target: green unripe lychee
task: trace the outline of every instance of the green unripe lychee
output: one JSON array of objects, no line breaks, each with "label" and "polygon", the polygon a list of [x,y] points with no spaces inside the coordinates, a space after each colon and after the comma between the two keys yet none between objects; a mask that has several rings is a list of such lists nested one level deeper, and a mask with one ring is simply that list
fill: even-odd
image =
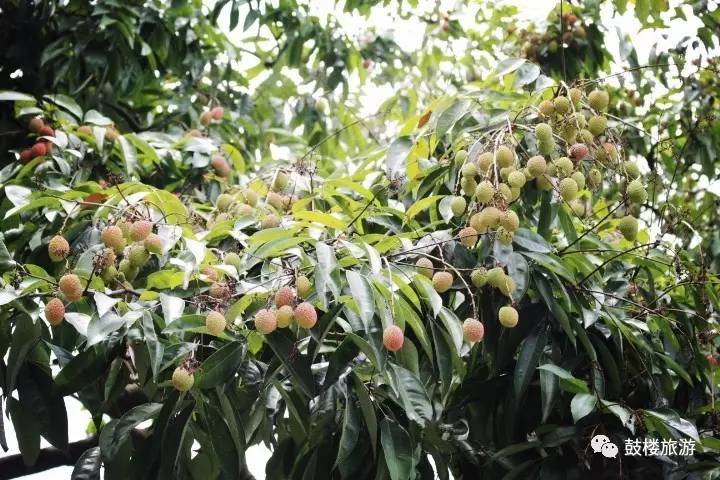
[{"label": "green unripe lychee", "polygon": [[495,191],[493,184],[487,180],[483,180],[477,187],[475,193],[475,197],[478,202],[482,204],[487,204],[493,198]]},{"label": "green unripe lychee", "polygon": [[514,152],[508,147],[502,144],[497,150],[495,157],[499,168],[508,167],[514,163]]},{"label": "green unripe lychee", "polygon": [[475,164],[471,163],[465,163],[462,167],[461,171],[461,175],[464,177],[473,177],[477,175],[477,167]]},{"label": "green unripe lychee", "polygon": [[261,224],[261,228],[264,229],[277,228],[280,224],[280,218],[273,214],[269,214],[271,215],[268,215],[262,220]]},{"label": "green unripe lychee", "polygon": [[530,175],[534,178],[542,176],[545,172],[547,168],[547,163],[543,156],[538,155],[530,158],[527,162],[527,168]]},{"label": "green unripe lychee", "polygon": [[587,125],[587,121],[585,115],[581,112],[576,112],[572,117],[571,121],[575,122],[577,127],[581,129],[585,129]]},{"label": "green unripe lychee", "polygon": [[625,172],[629,178],[633,180],[639,178],[641,173],[639,168],[637,164],[631,161],[625,161],[623,165]]},{"label": "green unripe lychee", "polygon": [[206,317],[206,327],[209,333],[214,336],[218,336],[222,334],[225,330],[227,323],[225,318],[223,314],[217,311],[210,311]]},{"label": "green unripe lychee", "polygon": [[594,110],[602,112],[606,110],[608,106],[609,102],[609,96],[607,92],[603,90],[596,89],[591,92],[588,96],[588,103],[590,107]]},{"label": "green unripe lychee", "polygon": [[176,390],[181,392],[185,392],[189,391],[192,387],[194,383],[194,375],[185,368],[179,365],[174,371],[172,377],[172,383]]},{"label": "green unripe lychee", "polygon": [[499,311],[499,321],[502,326],[506,328],[513,328],[517,325],[518,321],[518,312],[513,307],[509,306],[502,306]]},{"label": "green unripe lychee", "polygon": [[443,293],[450,289],[452,286],[454,278],[452,274],[448,272],[440,271],[442,272],[436,272],[433,276],[432,281],[434,289],[439,293]]},{"label": "green unripe lychee", "polygon": [[499,173],[500,177],[503,181],[507,181],[508,178],[510,174],[511,173],[517,170],[516,169],[513,165],[509,167],[505,167],[500,169]]},{"label": "green unripe lychee", "polygon": [[149,254],[145,248],[141,245],[133,245],[130,249],[128,255],[128,260],[132,266],[138,268],[142,267],[149,258]]},{"label": "green unripe lychee", "polygon": [[598,169],[594,168],[589,171],[587,180],[589,185],[593,188],[599,187],[602,182],[602,174]]},{"label": "green unripe lychee", "polygon": [[156,234],[152,233],[147,236],[143,242],[144,247],[148,252],[153,253],[157,255],[161,254],[163,250],[163,246],[161,237]]},{"label": "green unripe lychee", "polygon": [[294,312],[293,308],[289,305],[284,305],[278,308],[276,315],[277,323],[277,328],[285,328],[289,326],[292,321],[294,316]]},{"label": "green unripe lychee", "polygon": [[559,187],[559,191],[561,196],[564,200],[568,202],[572,200],[577,196],[578,190],[578,186],[576,182],[571,178],[565,178],[560,181]]},{"label": "green unripe lychee", "polygon": [[481,267],[472,271],[470,276],[472,284],[476,287],[480,287],[484,286],[487,282],[487,270]]},{"label": "green unripe lychee", "polygon": [[535,128],[535,133],[538,141],[547,142],[552,142],[553,138],[553,133],[552,128],[549,124],[545,123],[538,123]]},{"label": "green unripe lychee", "polygon": [[573,162],[567,157],[561,157],[555,161],[555,165],[560,176],[565,177],[569,176],[573,173],[574,166]]},{"label": "green unripe lychee", "polygon": [[276,175],[272,185],[272,189],[276,192],[280,192],[284,190],[287,186],[289,182],[289,177],[286,173],[282,171],[278,171]]},{"label": "green unripe lychee", "polygon": [[510,232],[515,232],[519,227],[519,218],[517,214],[512,210],[506,210],[500,218],[500,225],[504,228]]},{"label": "green unripe lychee", "polygon": [[628,215],[619,220],[618,229],[626,240],[633,241],[636,239],[638,231],[638,221],[634,216]]},{"label": "green unripe lychee", "polygon": [[126,258],[127,259],[122,259],[119,263],[118,268],[119,272],[129,281],[133,281],[137,276],[139,272],[139,269],[131,264],[130,260]]},{"label": "green unripe lychee", "polygon": [[583,190],[585,187],[586,180],[584,175],[581,171],[577,171],[572,174],[570,178],[571,178],[575,181],[577,185],[579,190]]},{"label": "green unripe lychee", "polygon": [[586,128],[582,128],[578,134],[577,138],[583,143],[588,144],[592,144],[594,137],[592,133],[588,130]]},{"label": "green unripe lychee", "polygon": [[462,177],[461,182],[460,181],[462,191],[464,195],[469,196],[473,195],[477,187],[477,181],[472,177]]},{"label": "green unripe lychee", "polygon": [[[308,277],[304,275],[297,276],[296,285],[297,296],[300,298],[307,298],[312,288],[312,284]],[[427,276],[430,277],[430,275]]]},{"label": "green unripe lychee", "polygon": [[576,142],[578,130],[576,126],[573,122],[567,122],[560,130],[560,135],[568,144],[572,144]]},{"label": "green unripe lychee", "polygon": [[510,245],[514,237],[513,232],[509,231],[501,226],[496,230],[495,235],[497,241],[504,245]]},{"label": "green unripe lychee", "polygon": [[454,217],[458,217],[462,215],[465,211],[466,207],[466,201],[464,197],[460,196],[455,196],[450,203],[450,208],[452,213]]},{"label": "green unripe lychee", "polygon": [[560,114],[566,114],[570,109],[570,102],[567,97],[560,96],[554,99],[555,111]]},{"label": "green unripe lychee", "polygon": [[477,163],[479,171],[482,175],[486,174],[493,162],[493,154],[490,152],[485,152],[478,156]]},{"label": "green unripe lychee", "polygon": [[487,271],[486,280],[487,278],[487,283],[493,287],[498,288],[504,280],[505,276],[506,276],[503,268],[499,267],[495,267]]},{"label": "green unripe lychee", "polygon": [[502,282],[499,284],[498,288],[504,295],[511,298],[516,289],[516,283],[510,275],[505,275]]},{"label": "green unripe lychee", "polygon": [[553,189],[553,184],[551,180],[545,176],[540,176],[536,178],[536,186],[539,190],[544,191],[549,191]]},{"label": "green unripe lychee", "polygon": [[550,100],[544,100],[544,101],[540,103],[539,107],[538,107],[540,112],[544,117],[548,117],[552,116],[555,112],[555,107],[552,101]]},{"label": "green unripe lychee", "polygon": [[646,190],[638,178],[630,182],[627,186],[626,191],[629,199],[633,202],[641,204],[647,200],[648,195]]},{"label": "green unripe lychee", "polygon": [[526,177],[521,171],[515,170],[508,175],[508,183],[511,187],[516,188],[522,188],[526,182]]},{"label": "green unripe lychee", "polygon": [[556,147],[555,141],[552,138],[548,141],[540,140],[537,142],[538,152],[544,155],[551,155],[555,151]]},{"label": "green unripe lychee", "polygon": [[607,119],[603,116],[594,116],[590,118],[588,124],[588,128],[591,133],[596,136],[603,134],[607,127]]},{"label": "green unripe lychee", "polygon": [[225,211],[231,207],[233,203],[233,198],[231,195],[223,193],[218,196],[216,202],[216,206],[218,210]]},{"label": "green unripe lychee", "polygon": [[580,101],[582,96],[582,92],[580,89],[576,88],[572,88],[570,89],[569,90],[568,95],[570,99],[575,107],[579,106]]},{"label": "green unripe lychee", "polygon": [[499,185],[498,183],[498,191],[505,200],[506,202],[510,202],[511,201],[513,196],[511,188],[508,185],[504,183],[500,183]]},{"label": "green unripe lychee", "polygon": [[455,155],[455,160],[456,164],[464,164],[466,161],[468,157],[468,153],[466,150],[462,149],[460,151],[459,149]]},{"label": "green unripe lychee", "polygon": [[106,284],[114,279],[115,279],[118,273],[117,269],[114,265],[110,265],[104,269],[101,275],[101,277]]},{"label": "green unripe lychee", "polygon": [[258,201],[258,193],[251,189],[245,189],[241,194],[244,199],[245,202],[251,206],[256,206]]},{"label": "green unripe lychee", "polygon": [[419,274],[431,279],[433,276],[434,267],[432,262],[429,258],[422,257],[417,260],[416,265]]}]

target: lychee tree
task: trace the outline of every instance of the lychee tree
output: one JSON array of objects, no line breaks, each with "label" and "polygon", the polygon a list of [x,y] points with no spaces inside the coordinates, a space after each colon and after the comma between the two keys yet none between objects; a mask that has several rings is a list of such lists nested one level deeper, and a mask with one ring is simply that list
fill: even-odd
[{"label": "lychee tree", "polygon": [[92,416],[92,435],[77,458],[76,479],[105,467],[105,478],[250,478],[244,455],[249,446],[264,442],[273,452],[266,468],[267,478],[450,478],[534,477],[613,470],[619,476],[666,475],[666,465],[656,457],[624,457],[622,462],[589,453],[589,438],[601,432],[621,446],[625,439],[645,438],[695,442],[695,454],[671,456],[676,472],[716,472],[718,465],[713,394],[719,381],[709,341],[718,302],[716,275],[704,270],[702,281],[684,282],[675,270],[695,268],[647,229],[645,204],[652,179],[645,178],[624,145],[619,123],[606,114],[616,100],[593,81],[529,92],[516,89],[502,77],[525,74],[506,65],[486,81],[487,90],[438,98],[406,120],[398,138],[348,162],[298,148],[288,160],[247,161],[215,130],[228,119],[210,114],[195,129],[125,133],[112,130],[102,118],[80,124],[67,107],[19,93],[2,92],[28,130],[27,142],[12,152],[17,160],[3,169],[0,342],[3,408],[16,429],[24,463],[32,467],[41,458],[40,439],[69,452],[64,396],[77,397]]}]

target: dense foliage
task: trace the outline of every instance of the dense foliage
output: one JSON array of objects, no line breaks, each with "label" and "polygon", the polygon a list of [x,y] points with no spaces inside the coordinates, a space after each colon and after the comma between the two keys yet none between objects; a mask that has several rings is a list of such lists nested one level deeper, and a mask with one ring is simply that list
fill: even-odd
[{"label": "dense foliage", "polygon": [[[97,443],[78,457],[73,479],[97,478],[101,464],[106,478],[250,478],[244,453],[261,441],[272,449],[267,478],[550,478],[588,474],[635,478],[715,478],[720,470],[720,445],[715,395],[720,379],[717,367],[718,251],[716,195],[705,186],[718,176],[717,69],[707,52],[719,45],[705,30],[717,24],[718,10],[695,10],[704,27],[676,48],[658,52],[654,67],[640,66],[629,38],[619,39],[628,70],[612,77],[599,4],[553,10],[545,23],[507,28],[503,20],[515,11],[475,5],[477,24],[468,25],[450,13],[402,2],[392,7],[429,25],[421,49],[407,53],[383,35],[352,39],[331,18],[321,21],[305,3],[220,1],[207,10],[194,2],[70,2],[10,3],[4,37],[21,48],[22,22],[45,19],[38,44],[23,54],[12,48],[3,52],[3,75],[22,69],[0,93],[8,161],[0,172],[2,233],[0,240],[0,408],[14,425],[24,462],[30,467],[41,459],[40,439],[69,452],[64,396],[78,397],[93,419],[88,432]],[[694,455],[622,456],[625,440],[692,440]],[[357,82],[398,89],[376,115],[363,117]],[[622,448],[615,459],[592,453],[590,438],[603,433]],[[257,29],[257,35],[236,45],[216,27],[226,13],[231,31]],[[637,17],[648,29],[662,23],[641,0],[634,5]],[[348,1],[344,9],[361,19],[383,5]],[[242,71],[234,61],[247,53],[257,58],[257,66]],[[706,47],[693,65],[690,43]]]}]

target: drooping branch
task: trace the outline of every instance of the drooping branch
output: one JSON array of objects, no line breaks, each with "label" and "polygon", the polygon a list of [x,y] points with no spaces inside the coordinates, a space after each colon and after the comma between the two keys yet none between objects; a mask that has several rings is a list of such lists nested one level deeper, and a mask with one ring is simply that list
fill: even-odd
[{"label": "drooping branch", "polygon": [[74,465],[79,457],[88,449],[98,445],[98,440],[96,436],[92,436],[83,440],[69,444],[67,453],[53,447],[46,448],[41,450],[35,464],[31,466],[26,466],[23,461],[22,455],[18,454],[0,458],[0,480],[12,479],[62,466],[70,465]]}]

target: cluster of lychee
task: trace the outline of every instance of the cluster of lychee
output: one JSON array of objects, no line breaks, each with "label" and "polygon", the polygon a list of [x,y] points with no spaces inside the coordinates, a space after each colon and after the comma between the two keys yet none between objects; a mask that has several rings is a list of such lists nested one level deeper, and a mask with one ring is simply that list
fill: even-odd
[{"label": "cluster of lychee", "polygon": [[[132,221],[121,219],[113,225],[108,225],[101,230],[101,240],[106,247],[98,257],[98,269],[104,281],[109,282],[117,278],[121,283],[126,280],[131,282],[136,278],[141,268],[148,260],[151,254],[160,255],[163,251],[163,243],[161,237],[153,232],[154,225],[152,221],[145,219],[140,219]],[[122,255],[122,259],[116,265],[117,255]]]},{"label": "cluster of lychee", "polygon": [[260,220],[260,229],[277,228],[281,223],[281,217],[283,213],[289,210],[292,204],[292,196],[282,193],[288,188],[290,176],[285,172],[279,169],[269,183],[269,187],[264,200],[264,205],[260,205],[260,196],[258,192],[250,188],[246,188],[236,191],[228,190],[217,197],[215,204],[215,210],[214,215],[209,222],[209,226],[215,223],[229,220],[240,217],[257,215]]},{"label": "cluster of lychee", "polygon": [[314,327],[317,322],[317,312],[312,303],[299,300],[306,299],[313,285],[305,275],[299,275],[296,280],[295,288],[288,286],[280,287],[274,294],[274,307],[263,308],[254,315],[254,325],[256,330],[263,335],[267,335],[279,328],[288,328],[294,321],[300,328],[309,329]]},{"label": "cluster of lychee", "polygon": [[30,147],[25,149],[20,152],[19,158],[22,163],[26,163],[35,158],[45,156],[51,153],[53,146],[52,142],[47,139],[41,137],[54,137],[55,135],[53,128],[46,124],[42,117],[37,116],[30,119],[28,127],[31,133],[35,135],[36,139],[35,143]]}]

